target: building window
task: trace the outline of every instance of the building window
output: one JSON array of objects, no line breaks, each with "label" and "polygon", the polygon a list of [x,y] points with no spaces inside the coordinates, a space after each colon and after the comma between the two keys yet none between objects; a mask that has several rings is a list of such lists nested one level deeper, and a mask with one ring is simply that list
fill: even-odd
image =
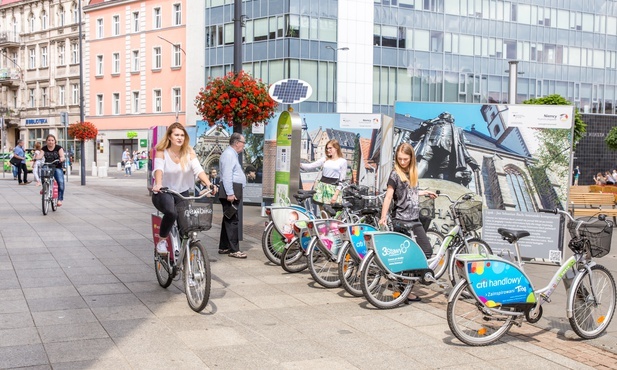
[{"label": "building window", "polygon": [[176,112],[180,111],[182,106],[181,103],[182,103],[181,96],[181,89],[179,88],[173,88],[172,91],[172,102],[173,104],[172,111]]},{"label": "building window", "polygon": [[29,68],[32,69],[36,68],[36,52],[35,48],[31,48],[30,50],[29,48]]},{"label": "building window", "polygon": [[65,87],[64,85],[60,85],[59,87],[58,85],[58,105],[63,106],[65,105]]},{"label": "building window", "polygon": [[28,20],[29,24],[29,32],[31,33],[35,32],[35,18],[33,14],[31,13]]},{"label": "building window", "polygon": [[72,8],[72,20],[74,24],[77,24],[79,21],[79,9],[76,3],[75,2]]},{"label": "building window", "polygon": [[161,90],[157,89],[158,90],[154,90],[154,95],[153,100],[154,98],[153,105],[153,110],[155,113],[159,113],[162,112],[162,99]]},{"label": "building window", "polygon": [[29,89],[29,106],[30,108],[34,108],[35,106],[35,90],[33,89]]},{"label": "building window", "polygon": [[78,84],[71,84],[72,102],[73,105],[75,105],[79,104],[79,88]]},{"label": "building window", "polygon": [[103,65],[103,55],[97,55],[96,60],[96,76],[103,76],[104,72]]},{"label": "building window", "polygon": [[61,66],[65,65],[65,46],[63,45],[59,45],[57,51],[58,49],[58,64]]},{"label": "building window", "polygon": [[103,38],[104,34],[103,21],[104,20],[100,18],[96,20],[96,35],[98,39]]},{"label": "building window", "polygon": [[48,106],[48,88],[46,87],[42,87],[41,90],[41,106],[44,107]]},{"label": "building window", "polygon": [[140,71],[140,67],[139,52],[138,50],[134,50],[133,52],[132,50],[132,72],[138,72]]},{"label": "building window", "polygon": [[182,60],[181,59],[181,49],[180,45],[173,45],[173,49],[172,54],[173,58],[172,63],[172,67],[180,67],[181,65]]},{"label": "building window", "polygon": [[515,204],[515,210],[523,212],[535,212],[533,203],[527,183],[522,173],[516,168],[509,166],[507,166],[504,170],[506,174],[506,179],[511,193],[511,197]]},{"label": "building window", "polygon": [[162,48],[160,47],[154,47],[153,52],[153,69],[160,70],[162,67]]},{"label": "building window", "polygon": [[112,56],[112,74],[119,74],[120,72],[120,54],[118,53],[113,53]]},{"label": "building window", "polygon": [[162,27],[161,12],[161,8],[157,8],[159,7],[153,9],[153,28],[155,29],[159,29]]},{"label": "building window", "polygon": [[113,36],[118,36],[120,33],[120,19],[119,15],[114,15],[112,18],[112,32]]},{"label": "building window", "polygon": [[58,21],[58,26],[62,27],[65,23],[65,16],[64,9],[61,5],[58,9],[57,17]]},{"label": "building window", "polygon": [[103,95],[101,94],[97,94],[96,100],[97,98],[96,105],[96,114],[100,116],[103,115]]},{"label": "building window", "polygon": [[47,59],[48,55],[48,51],[47,46],[43,46],[42,48],[41,46],[41,67],[48,67],[48,61]]},{"label": "building window", "polygon": [[135,32],[135,33],[140,31],[139,16],[139,12],[133,12],[133,32]]},{"label": "building window", "polygon": [[42,30],[46,30],[48,27],[48,20],[47,15],[45,11],[42,11],[41,16],[41,28]]},{"label": "building window", "polygon": [[78,45],[77,43],[73,43],[72,45],[71,43],[71,64],[78,64],[79,62],[79,52]]},{"label": "building window", "polygon": [[182,23],[182,13],[181,4],[174,4],[173,7],[173,25],[181,25]]},{"label": "building window", "polygon": [[113,93],[112,104],[112,113],[115,115],[119,115],[120,113],[120,94],[118,93]]},{"label": "building window", "polygon": [[139,107],[140,99],[139,92],[133,92],[132,95],[132,111],[134,114],[138,114],[139,112]]}]

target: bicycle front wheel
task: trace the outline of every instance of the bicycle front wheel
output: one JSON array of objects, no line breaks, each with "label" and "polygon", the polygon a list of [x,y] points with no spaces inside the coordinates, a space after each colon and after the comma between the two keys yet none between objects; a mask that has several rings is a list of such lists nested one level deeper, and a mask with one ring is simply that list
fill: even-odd
[{"label": "bicycle front wheel", "polygon": [[477,301],[475,297],[468,293],[468,282],[464,280],[455,286],[451,294],[452,296],[447,307],[447,318],[448,324],[454,336],[466,344],[472,346],[482,346],[490,344],[496,341],[506,334],[513,324],[513,316],[507,315],[502,315],[498,316],[489,314],[487,310],[482,303]]},{"label": "bicycle front wheel", "polygon": [[339,278],[344,289],[353,296],[358,297],[363,296],[361,285],[361,276],[359,268],[360,262],[356,260],[349,251],[352,246],[348,241],[343,248],[343,260],[338,265],[338,270]]},{"label": "bicycle front wheel", "polygon": [[281,257],[281,266],[286,272],[293,273],[299,272],[305,270],[308,266],[308,262],[305,255],[300,243],[299,239],[295,239],[292,243],[290,243],[284,251]]},{"label": "bicycle front wheel", "polygon": [[48,200],[49,194],[49,184],[46,180],[42,185],[42,197],[41,195],[42,203],[42,211],[43,215],[47,215],[49,210],[49,204]]},{"label": "bicycle front wheel", "polygon": [[200,312],[205,308],[208,303],[211,289],[211,273],[209,260],[205,248],[198,242],[192,242],[189,246],[189,253],[188,257],[185,261],[184,272],[184,276],[185,290],[189,306],[196,312]]},{"label": "bicycle front wheel", "polygon": [[451,252],[448,271],[450,280],[452,287],[456,286],[459,281],[465,277],[464,266],[462,262],[456,260],[456,256],[460,254],[472,254],[491,255],[492,251],[489,245],[483,240],[479,238],[470,238],[465,245],[464,242],[458,246]]},{"label": "bicycle front wheel", "polygon": [[338,272],[338,263],[330,257],[328,253],[321,250],[321,243],[315,242],[309,250],[307,259],[308,263],[308,268],[310,273],[316,282],[326,288],[335,288],[341,285]]},{"label": "bicycle front wheel", "polygon": [[577,335],[585,339],[591,339],[596,338],[604,332],[610,323],[614,314],[616,302],[616,288],[614,279],[610,272],[603,266],[599,265],[595,265],[591,267],[591,273],[584,271],[583,276],[572,289],[574,290],[574,298],[569,308],[573,313],[569,321],[572,328]]},{"label": "bicycle front wheel", "polygon": [[262,235],[262,249],[264,253],[268,260],[277,265],[281,265],[281,257],[285,247],[285,242],[283,238],[274,227],[273,223],[271,220],[266,227]]},{"label": "bicycle front wheel", "polygon": [[397,307],[406,300],[414,284],[408,281],[401,281],[395,278],[390,278],[386,272],[382,270],[375,261],[375,255],[371,255],[367,257],[365,269],[361,273],[361,287],[364,295],[368,302],[374,306],[381,309],[389,309]]}]

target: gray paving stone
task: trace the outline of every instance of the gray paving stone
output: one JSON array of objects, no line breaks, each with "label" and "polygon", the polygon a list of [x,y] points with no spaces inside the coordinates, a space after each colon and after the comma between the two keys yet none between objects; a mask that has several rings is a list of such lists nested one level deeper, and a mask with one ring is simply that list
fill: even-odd
[{"label": "gray paving stone", "polygon": [[58,363],[93,360],[106,359],[118,359],[120,360],[124,358],[113,341],[107,337],[102,339],[92,339],[63,342],[44,343],[44,346],[52,366]]},{"label": "gray paving stone", "polygon": [[29,312],[28,306],[25,299],[21,298],[22,299],[0,300],[0,314],[18,313],[23,312]]},{"label": "gray paving stone", "polygon": [[0,347],[19,346],[39,344],[42,342],[35,327],[21,327],[23,328],[7,329],[0,330]]},{"label": "gray paving stone", "polygon": [[76,324],[69,323],[60,325],[39,326],[38,330],[41,339],[43,343],[63,342],[91,339],[110,338],[99,322],[91,322],[90,323]]},{"label": "gray paving stone", "polygon": [[8,300],[6,301],[15,300],[20,300],[24,299],[24,295],[21,289],[3,289],[5,290],[0,290],[0,297],[2,297],[2,300]]},{"label": "gray paving stone", "polygon": [[71,285],[64,286],[49,287],[37,288],[24,288],[23,293],[28,300],[33,299],[55,298],[70,297],[74,297],[79,296],[79,293],[75,287]]},{"label": "gray paving stone", "polygon": [[82,296],[101,295],[107,294],[111,294],[130,293],[129,289],[122,283],[114,283],[110,284],[99,284],[81,285],[76,288]]},{"label": "gray paving stone", "polygon": [[146,319],[152,319],[156,317],[145,305],[133,305],[131,306],[117,306],[95,307],[91,308],[93,312],[100,321],[115,320],[129,320],[145,318]]},{"label": "gray paving stone", "polygon": [[98,307],[121,306],[132,306],[142,304],[133,294],[108,294],[106,295],[95,295],[84,297],[84,299],[89,306],[94,308]]},{"label": "gray paving stone", "polygon": [[0,330],[7,329],[11,329],[32,327],[34,324],[30,312],[19,312],[17,313],[12,313],[0,314]]},{"label": "gray paving stone", "polygon": [[54,297],[40,298],[28,299],[28,305],[31,312],[51,311],[55,311],[71,309],[80,309],[88,307],[84,300],[81,296],[70,296],[68,297]]},{"label": "gray paving stone", "polygon": [[38,261],[13,261],[13,265],[16,271],[17,270],[44,269],[55,269],[61,271],[60,266],[57,261],[53,260],[40,260]]},{"label": "gray paving stone", "polygon": [[108,274],[101,275],[79,274],[75,274],[70,276],[70,280],[75,286],[95,284],[103,284],[120,283],[119,279],[111,273],[106,273]]},{"label": "gray paving stone", "polygon": [[22,287],[27,288],[52,287],[67,286],[71,285],[70,280],[66,276],[36,277],[27,276],[19,278],[19,282]]},{"label": "gray paving stone", "polygon": [[33,312],[32,316],[37,327],[39,326],[52,325],[56,325],[85,323],[98,321],[90,309],[66,309],[68,310],[51,311]]},{"label": "gray paving stone", "polygon": [[111,369],[118,370],[125,370],[134,369],[128,362],[125,358],[113,358],[111,359],[101,359],[82,361],[68,362],[58,363],[54,364],[54,370],[81,370],[85,369],[92,370],[107,370]]},{"label": "gray paving stone", "polygon": [[5,347],[0,347],[0,368],[4,369],[42,365],[48,364],[47,357],[42,344],[32,344],[28,345],[24,345]]}]

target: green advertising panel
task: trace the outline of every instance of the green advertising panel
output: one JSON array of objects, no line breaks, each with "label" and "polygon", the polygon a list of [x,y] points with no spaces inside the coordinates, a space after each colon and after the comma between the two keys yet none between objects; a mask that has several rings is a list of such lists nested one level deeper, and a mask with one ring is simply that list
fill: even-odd
[{"label": "green advertising panel", "polygon": [[275,194],[274,203],[289,203],[289,193],[291,161],[292,127],[292,118],[290,113],[286,111],[283,111],[280,116],[277,124],[276,151],[275,180]]}]

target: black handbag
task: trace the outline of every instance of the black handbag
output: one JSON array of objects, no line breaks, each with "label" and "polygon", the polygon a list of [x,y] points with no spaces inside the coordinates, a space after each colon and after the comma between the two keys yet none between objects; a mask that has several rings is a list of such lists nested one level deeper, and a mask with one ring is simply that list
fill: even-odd
[{"label": "black handbag", "polygon": [[17,157],[14,156],[10,158],[10,163],[15,166],[18,167],[21,165],[22,159],[17,158]]}]

